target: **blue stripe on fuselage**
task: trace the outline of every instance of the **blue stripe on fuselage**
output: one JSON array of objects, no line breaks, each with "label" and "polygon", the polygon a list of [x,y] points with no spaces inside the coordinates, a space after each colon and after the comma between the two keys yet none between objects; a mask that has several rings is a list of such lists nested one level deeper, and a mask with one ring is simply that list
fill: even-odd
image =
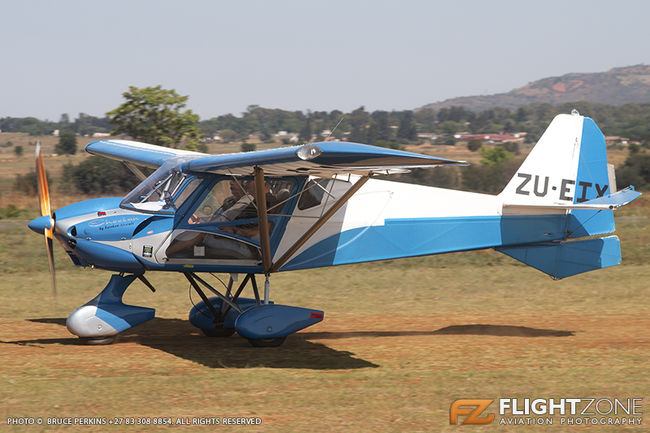
[{"label": "blue stripe on fuselage", "polygon": [[564,239],[567,215],[562,214],[555,215],[520,215],[403,219],[387,219],[384,225],[365,227],[348,230],[323,240],[308,248],[286,264],[281,270],[292,270],[397,258],[494,247]]}]

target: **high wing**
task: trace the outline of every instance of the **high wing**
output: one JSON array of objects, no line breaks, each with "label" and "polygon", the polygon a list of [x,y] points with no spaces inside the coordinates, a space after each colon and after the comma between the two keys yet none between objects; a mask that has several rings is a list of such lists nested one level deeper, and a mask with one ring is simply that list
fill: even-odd
[{"label": "high wing", "polygon": [[86,151],[92,154],[118,160],[126,163],[130,163],[152,168],[157,168],[162,165],[165,161],[171,158],[180,156],[196,158],[206,156],[206,154],[197,152],[176,149],[134,141],[126,140],[109,139],[90,142],[86,147]]},{"label": "high wing", "polygon": [[468,165],[463,161],[457,161],[392,149],[354,143],[332,141],[252,152],[205,156],[188,161],[181,166],[184,171],[201,172],[229,175],[252,175],[256,166],[263,169],[265,174],[271,176],[299,175],[330,176],[337,174],[359,174],[400,172],[405,169],[446,165]]},{"label": "high wing", "polygon": [[180,162],[182,171],[193,172],[203,172],[228,175],[252,175],[255,167],[262,168],[266,175],[273,176],[298,175],[331,176],[339,174],[395,173],[405,169],[446,165],[469,165],[463,161],[458,161],[398,150],[347,142],[325,142],[258,151],[215,155],[176,149],[127,140],[100,140],[89,143],[85,150],[90,153],[128,163],[157,168],[170,158],[184,157]]}]

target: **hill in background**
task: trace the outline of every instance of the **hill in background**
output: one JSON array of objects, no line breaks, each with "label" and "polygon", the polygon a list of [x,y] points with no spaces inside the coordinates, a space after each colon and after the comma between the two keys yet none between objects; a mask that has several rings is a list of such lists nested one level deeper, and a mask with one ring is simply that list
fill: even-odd
[{"label": "hill in background", "polygon": [[614,68],[606,72],[594,73],[571,73],[560,76],[542,79],[506,93],[452,98],[443,101],[425,105],[420,108],[431,108],[435,110],[453,106],[461,106],[473,111],[480,111],[497,107],[513,109],[533,103],[549,103],[554,105],[577,101],[583,101],[613,105],[621,105],[629,103],[650,102],[650,65],[636,65],[626,67]]}]

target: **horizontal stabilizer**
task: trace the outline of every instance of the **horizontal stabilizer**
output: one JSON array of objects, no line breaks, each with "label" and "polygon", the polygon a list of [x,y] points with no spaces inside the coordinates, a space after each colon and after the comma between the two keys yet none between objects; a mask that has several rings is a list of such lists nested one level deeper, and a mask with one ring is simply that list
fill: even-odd
[{"label": "horizontal stabilizer", "polygon": [[614,193],[607,196],[595,198],[582,203],[584,205],[596,205],[598,204],[610,206],[610,208],[617,208],[625,205],[637,198],[642,194],[635,190],[633,186],[631,186],[619,191]]},{"label": "horizontal stabilizer", "polygon": [[525,246],[496,248],[497,250],[539,270],[557,279],[568,277],[577,274],[607,267],[618,265],[621,260],[620,242],[617,236],[568,242]]}]

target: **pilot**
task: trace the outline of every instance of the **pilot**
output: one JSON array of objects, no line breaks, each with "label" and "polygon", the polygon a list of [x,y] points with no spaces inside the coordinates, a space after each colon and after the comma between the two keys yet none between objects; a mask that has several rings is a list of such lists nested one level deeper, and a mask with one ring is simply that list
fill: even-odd
[{"label": "pilot", "polygon": [[210,221],[231,221],[235,219],[242,218],[240,215],[243,211],[253,203],[254,197],[254,184],[251,191],[251,185],[255,183],[251,181],[244,181],[240,182],[236,180],[230,180],[230,190],[232,195],[224,200],[220,208],[214,213],[210,219]]},{"label": "pilot", "polygon": [[[231,208],[224,212],[224,216],[230,217],[229,220],[242,219],[253,219],[257,218],[257,207],[255,182],[251,180],[246,183],[245,190],[245,195],[236,202]],[[259,240],[259,227],[258,223],[251,223],[247,224],[228,226],[223,226],[219,228],[220,230],[236,234],[243,237]],[[276,198],[271,192],[271,186],[269,182],[265,181],[264,186],[267,209],[274,207],[277,202]]]},{"label": "pilot", "polygon": [[231,196],[227,197],[216,211],[209,205],[204,206],[201,212],[202,215],[209,215],[209,216],[200,217],[196,214],[193,214],[188,221],[189,224],[196,224],[217,221],[229,221],[235,219],[242,209],[252,202],[252,197],[247,195],[246,189],[247,181],[230,180],[229,185]]},{"label": "pilot", "polygon": [[[225,199],[217,211],[209,218],[203,221],[193,217],[189,223],[199,223],[228,222],[246,219],[257,219],[256,190],[254,181],[242,181],[230,180],[230,187],[231,196]],[[233,258],[239,257],[244,258],[250,256],[249,247],[236,242],[224,240],[223,238],[205,233],[187,232],[179,234],[166,251],[167,256],[175,255],[195,246],[204,245],[214,252],[218,250],[223,254]],[[219,230],[259,241],[259,226],[257,222],[218,226]],[[270,192],[271,186],[269,182],[264,183],[267,209],[270,209],[278,204],[274,195]],[[269,223],[269,230],[273,228],[273,222]]]}]

